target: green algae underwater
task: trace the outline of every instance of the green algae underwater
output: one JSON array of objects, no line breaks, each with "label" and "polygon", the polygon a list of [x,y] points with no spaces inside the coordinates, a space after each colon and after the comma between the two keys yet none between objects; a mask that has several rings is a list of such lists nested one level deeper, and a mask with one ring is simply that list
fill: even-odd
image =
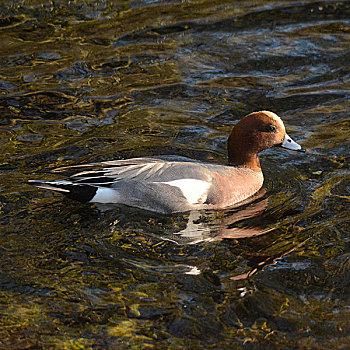
[{"label": "green algae underwater", "polygon": [[[350,191],[349,153],[350,1],[345,1],[160,1],[32,1],[0,2],[0,209],[0,349],[346,349],[350,347],[350,291],[349,199]],[[164,216],[123,207],[101,212],[93,206],[76,203],[55,194],[34,189],[26,185],[28,179],[55,179],[60,177],[50,172],[57,167],[97,161],[164,154],[176,154],[211,162],[225,163],[225,143],[232,126],[247,113],[263,109],[272,110],[282,117],[290,135],[309,150],[305,155],[271,149],[260,155],[265,179],[264,189],[249,202],[226,210]]]}]

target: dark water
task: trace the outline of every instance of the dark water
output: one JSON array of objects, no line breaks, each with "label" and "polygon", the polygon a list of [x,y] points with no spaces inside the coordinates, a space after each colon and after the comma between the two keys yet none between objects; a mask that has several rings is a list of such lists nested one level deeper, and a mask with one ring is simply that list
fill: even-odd
[{"label": "dark water", "polygon": [[[0,347],[4,349],[116,349],[131,348],[178,349],[348,349],[350,345],[350,305],[349,168],[350,5],[350,1],[282,1],[100,1],[33,1],[1,2],[0,35],[0,233]],[[264,191],[241,207],[223,211],[160,216],[125,207],[104,212],[25,185],[28,179],[59,178],[49,172],[56,167],[109,159],[162,154],[177,154],[210,161],[225,162],[225,142],[232,125],[249,112],[263,109],[272,110],[282,117],[291,136],[309,150],[307,155],[269,149],[261,155],[265,179]]]}]

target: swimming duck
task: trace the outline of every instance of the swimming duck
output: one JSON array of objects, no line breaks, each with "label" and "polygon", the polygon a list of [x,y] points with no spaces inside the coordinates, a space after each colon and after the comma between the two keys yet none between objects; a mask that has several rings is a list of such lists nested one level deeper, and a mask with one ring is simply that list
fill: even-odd
[{"label": "swimming duck", "polygon": [[254,194],[262,187],[264,178],[260,165],[259,156],[260,152],[271,147],[276,146],[296,151],[305,151],[301,146],[290,138],[286,132],[283,122],[275,113],[268,111],[259,111],[248,114],[233,127],[227,143],[228,155],[228,165],[209,163],[203,162],[180,156],[170,156],[148,157],[109,161],[81,165],[56,169],[56,172],[71,170],[78,171],[67,180],[46,181],[42,180],[30,180],[29,184],[41,188],[59,192],[70,198],[83,202],[105,204],[120,204],[165,214],[204,209],[219,209],[231,206],[246,199]]}]

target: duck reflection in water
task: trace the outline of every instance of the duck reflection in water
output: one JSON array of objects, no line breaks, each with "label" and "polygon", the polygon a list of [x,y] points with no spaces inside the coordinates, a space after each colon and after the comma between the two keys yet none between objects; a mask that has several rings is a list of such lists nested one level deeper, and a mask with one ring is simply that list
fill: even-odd
[{"label": "duck reflection in water", "polygon": [[[178,263],[164,264],[158,262],[147,266],[137,259],[135,265],[143,265],[144,270],[157,271],[162,273],[196,275],[209,272],[208,267],[201,259],[197,265],[186,264],[187,258],[194,255],[198,248],[213,251],[213,244],[222,240],[226,240],[232,255],[237,257],[237,268],[226,274],[224,278],[235,281],[247,279],[268,265],[274,264],[276,260],[300,246],[305,242],[305,237],[300,237],[296,232],[297,237],[293,238],[292,242],[286,241],[280,246],[281,233],[275,216],[284,216],[286,208],[277,214],[275,209],[271,208],[267,192],[264,188],[254,196],[236,206],[220,211],[192,211],[186,214],[162,215],[155,215],[151,213],[137,210],[130,212],[131,208],[127,208],[117,219],[112,231],[123,236],[124,228],[128,232],[141,231],[147,236],[156,239],[155,247],[167,242],[180,246],[188,246],[188,253],[185,253]],[[258,243],[254,239],[261,236]],[[275,244],[277,249],[271,249]],[[127,262],[134,264],[133,260]],[[242,239],[244,247],[242,251]],[[295,244],[296,240],[301,242]]]},{"label": "duck reflection in water", "polygon": [[[224,239],[228,240],[232,240],[233,246],[237,245],[237,240],[256,237],[269,233],[275,229],[265,224],[261,223],[265,212],[268,208],[268,199],[266,196],[266,189],[259,191],[256,195],[241,203],[229,209],[218,211],[195,211],[170,216],[166,215],[155,215],[149,212],[140,211],[129,208],[122,209],[120,214],[112,227],[112,233],[119,234],[120,231],[135,232],[136,226],[138,232],[141,227],[145,235],[154,238],[160,242],[155,243],[155,247],[163,241],[170,242],[178,246],[192,246],[217,242]],[[138,265],[142,264],[145,270],[155,270],[170,273],[183,273],[189,275],[198,275],[203,273],[203,267],[179,263],[168,265],[159,264],[146,266],[137,259],[136,263],[128,259],[128,263]],[[234,273],[232,279],[247,278],[261,266],[262,269],[263,265],[260,260],[257,267],[254,261],[250,270],[240,276]],[[266,260],[272,261],[270,256],[263,258]],[[111,214],[116,212],[108,210]],[[184,255],[184,258],[183,263],[187,260]]]},{"label": "duck reflection in water", "polygon": [[214,219],[208,220],[202,211],[191,211],[188,216],[186,227],[176,232],[160,236],[164,239],[181,245],[186,244],[195,244],[203,242],[210,242],[219,241],[223,239],[239,239],[253,237],[261,235],[271,231],[274,228],[263,228],[256,226],[250,226],[242,227],[234,225],[242,221],[255,218],[261,215],[268,207],[268,199],[263,197],[266,191],[262,189],[258,194],[241,203],[229,209],[214,213]]}]

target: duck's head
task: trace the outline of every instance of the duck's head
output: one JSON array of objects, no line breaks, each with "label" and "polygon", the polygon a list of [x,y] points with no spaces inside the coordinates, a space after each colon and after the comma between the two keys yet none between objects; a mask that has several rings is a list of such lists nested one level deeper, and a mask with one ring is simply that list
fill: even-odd
[{"label": "duck's head", "polygon": [[234,126],[228,140],[228,159],[230,164],[250,168],[256,171],[261,171],[258,154],[264,150],[276,146],[296,151],[305,152],[305,150],[297,143],[290,138],[286,132],[285,127],[280,117],[278,117],[275,113],[267,111],[261,111],[257,112],[254,112],[246,116]]}]

